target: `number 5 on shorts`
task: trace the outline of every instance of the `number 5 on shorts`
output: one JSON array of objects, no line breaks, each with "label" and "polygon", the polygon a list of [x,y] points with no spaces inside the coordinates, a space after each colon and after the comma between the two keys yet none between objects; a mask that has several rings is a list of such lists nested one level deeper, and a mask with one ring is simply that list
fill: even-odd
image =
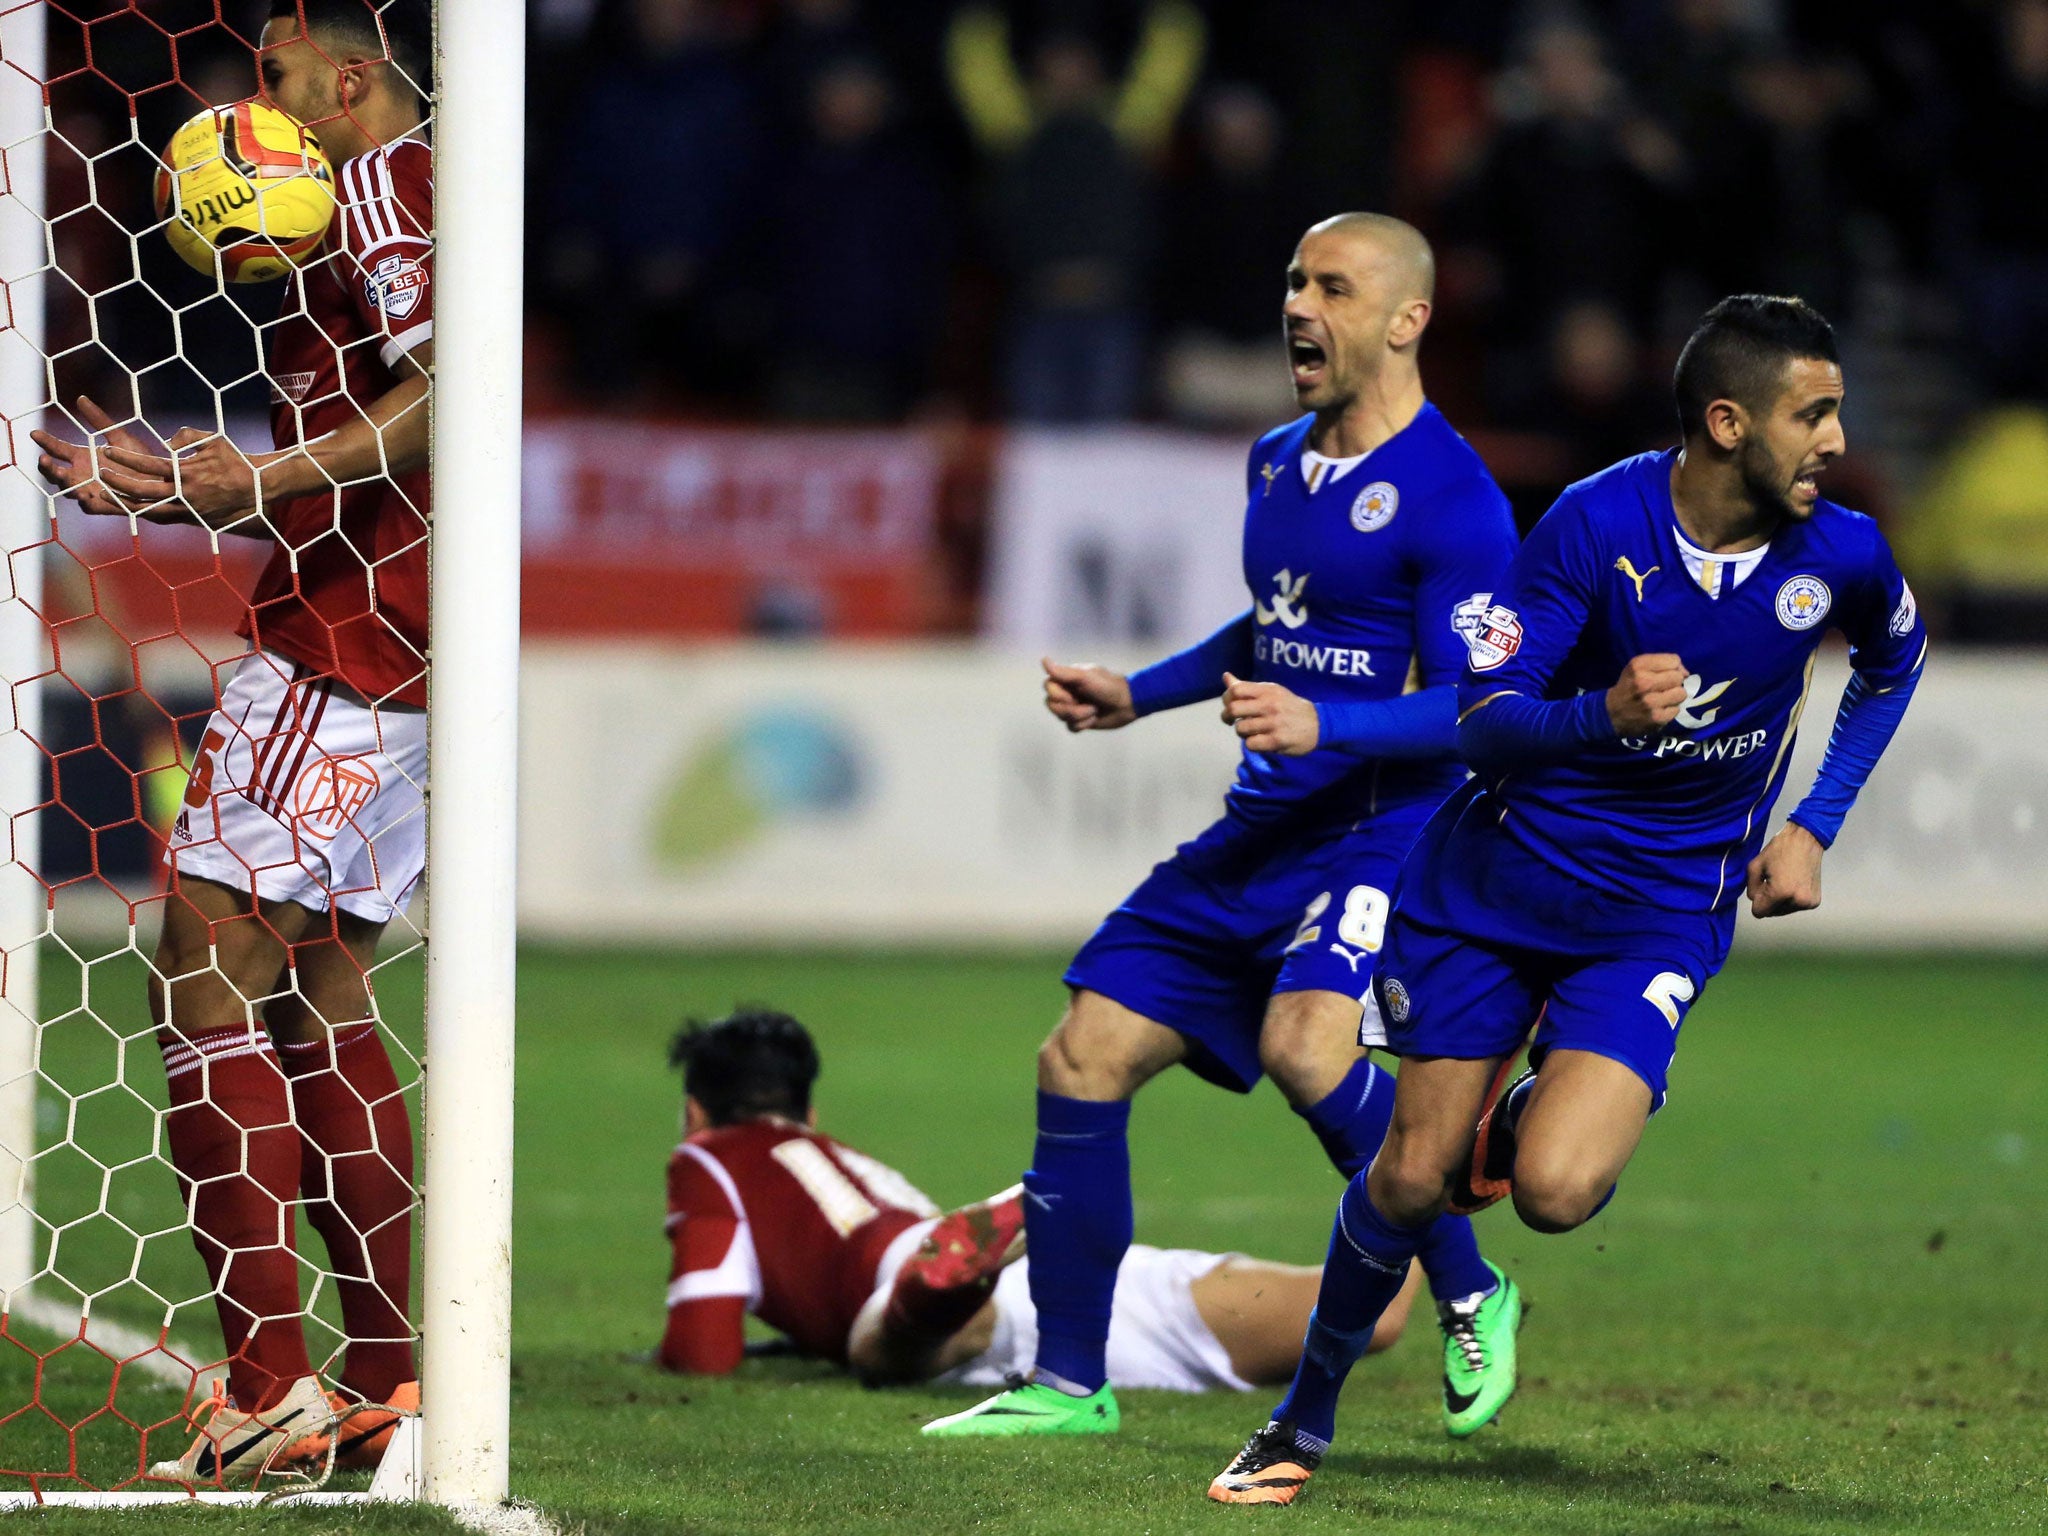
[{"label": "number 5 on shorts", "polygon": [[1695,985],[1685,974],[1674,972],[1666,972],[1656,975],[1641,995],[1662,1013],[1670,1027],[1675,1031],[1681,1023],[1681,1005],[1692,1000],[1696,993]]}]

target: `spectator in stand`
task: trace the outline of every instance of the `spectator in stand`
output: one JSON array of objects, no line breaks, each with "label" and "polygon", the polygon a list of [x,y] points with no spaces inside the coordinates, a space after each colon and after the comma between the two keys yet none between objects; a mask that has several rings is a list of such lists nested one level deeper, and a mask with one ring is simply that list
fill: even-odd
[{"label": "spectator in stand", "polygon": [[1595,299],[1573,302],[1557,315],[1540,356],[1543,366],[1519,393],[1501,400],[1501,418],[1504,425],[1552,434],[1564,444],[1566,478],[1574,481],[1632,454],[1668,445],[1675,437],[1675,423],[1655,382],[1647,376],[1643,344],[1626,319],[1613,305]]},{"label": "spectator in stand", "polygon": [[579,93],[554,141],[561,147],[544,217],[543,276],[567,310],[579,385],[597,398],[612,398],[657,379],[713,392],[729,388],[731,346],[721,345],[712,310],[721,277],[720,264],[743,238],[756,191],[760,126],[757,92],[722,11],[709,0],[626,0],[610,58]]},{"label": "spectator in stand", "polygon": [[1689,253],[1695,264],[1691,274],[1705,292],[1750,291],[1797,293],[1833,313],[1843,305],[1842,209],[1834,163],[1838,128],[1857,103],[1863,76],[1851,66],[1796,54],[1743,0],[1675,0],[1637,53],[1639,86],[1683,148],[1685,229],[1671,254]]},{"label": "spectator in stand", "polygon": [[1593,305],[1614,315],[1625,330],[1639,333],[1653,314],[1660,264],[1669,252],[1673,193],[1683,169],[1682,153],[1670,134],[1631,104],[1623,81],[1606,62],[1601,35],[1572,18],[1541,22],[1527,37],[1520,62],[1503,75],[1497,94],[1503,125],[1470,180],[1454,194],[1447,215],[1455,243],[1479,248],[1460,253],[1459,266],[1484,272],[1491,291],[1492,391],[1512,403],[1528,394],[1527,380],[1549,377],[1549,354],[1564,315],[1576,306]]},{"label": "spectator in stand", "polygon": [[877,51],[857,0],[782,0],[766,39],[763,60],[778,137],[803,141],[813,114],[815,83],[824,72],[852,58],[873,59]]},{"label": "spectator in stand", "polygon": [[1272,100],[1250,85],[1217,86],[1203,101],[1200,113],[1197,164],[1172,187],[1168,202],[1165,276],[1170,334],[1163,362],[1163,385],[1168,407],[1175,417],[1211,427],[1262,428],[1298,415],[1289,378],[1274,358],[1276,274],[1284,270],[1298,230],[1279,169],[1284,129]]},{"label": "spectator in stand", "polygon": [[874,422],[899,418],[919,396],[945,299],[948,251],[939,188],[927,159],[895,129],[892,87],[873,60],[850,54],[824,66],[810,83],[804,137],[791,149],[777,178],[777,208],[766,256],[773,271],[772,314],[777,335],[769,377],[769,401],[774,415],[797,420]]},{"label": "spectator in stand", "polygon": [[1144,376],[1143,272],[1156,247],[1151,162],[1162,152],[1200,66],[1206,32],[1199,14],[1183,0],[1155,0],[1146,13],[1136,52],[1121,82],[1112,80],[1099,42],[1082,31],[1062,28],[1045,34],[1033,49],[1028,80],[1019,74],[1002,13],[973,3],[957,14],[948,37],[948,62],[958,105],[992,165],[995,243],[1010,280],[1011,325],[1005,367],[1008,407],[1020,419],[1041,422],[1098,422],[1129,416],[1139,404]]},{"label": "spectator in stand", "polygon": [[2048,149],[2048,0],[2006,0],[1998,17],[1997,56],[1973,75],[1978,87],[1966,95],[1961,151],[1952,163],[1967,182],[1969,251],[1965,286],[1985,380],[1999,393],[2048,401],[2048,200],[2041,195],[2042,160]]}]

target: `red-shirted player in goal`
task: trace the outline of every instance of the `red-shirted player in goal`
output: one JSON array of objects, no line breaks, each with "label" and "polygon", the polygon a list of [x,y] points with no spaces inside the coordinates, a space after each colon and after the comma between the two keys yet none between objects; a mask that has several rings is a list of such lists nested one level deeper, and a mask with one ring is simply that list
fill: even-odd
[{"label": "red-shirted player in goal", "polygon": [[[246,454],[222,437],[184,429],[163,454],[85,399],[78,416],[103,442],[80,445],[38,431],[41,473],[86,509],[274,540],[242,631],[252,645],[219,691],[167,857],[172,877],[149,990],[170,1086],[166,1136],[223,1325],[230,1394],[209,1399],[197,1441],[149,1473],[188,1482],[242,1482],[333,1448],[341,1465],[375,1465],[401,1411],[420,1404],[410,1321],[413,1149],[408,1110],[377,1026],[367,976],[383,927],[407,904],[424,864],[429,375],[432,361],[432,151],[423,136],[425,19],[401,13],[416,0],[272,0],[258,61],[263,95],[316,131],[337,170],[338,212],[320,257],[288,281],[279,320],[265,327],[275,453]],[[348,1344],[336,1395],[325,1390],[306,1349],[291,1215],[300,1196],[331,1257]]]},{"label": "red-shirted player in goal", "polygon": [[[660,1363],[673,1370],[720,1375],[744,1358],[744,1318],[750,1310],[804,1353],[848,1366],[872,1382],[927,1380],[986,1387],[1031,1367],[1037,1337],[1022,1248],[1022,1186],[945,1215],[896,1171],[818,1132],[810,1093],[821,1066],[814,1042],[799,1021],[779,1012],[749,1007],[713,1023],[687,1025],[671,1047],[671,1062],[685,1071],[685,1139],[669,1161],[667,1226],[673,1251]],[[1292,1378],[1321,1270],[1249,1258],[1133,1245],[1118,1272],[1108,1347],[1119,1384],[1183,1391],[1248,1390]],[[1415,1287],[1413,1275],[1372,1341],[1376,1352],[1398,1340]]]}]

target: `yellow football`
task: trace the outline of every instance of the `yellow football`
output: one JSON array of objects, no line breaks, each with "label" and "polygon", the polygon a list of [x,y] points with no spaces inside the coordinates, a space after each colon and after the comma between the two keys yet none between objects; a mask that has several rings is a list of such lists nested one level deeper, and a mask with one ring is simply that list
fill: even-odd
[{"label": "yellow football", "polygon": [[313,256],[322,244],[335,210],[333,170],[316,136],[294,118],[266,102],[249,100],[199,112],[174,133],[155,179],[155,205],[172,248],[195,269],[239,284],[280,278]]}]

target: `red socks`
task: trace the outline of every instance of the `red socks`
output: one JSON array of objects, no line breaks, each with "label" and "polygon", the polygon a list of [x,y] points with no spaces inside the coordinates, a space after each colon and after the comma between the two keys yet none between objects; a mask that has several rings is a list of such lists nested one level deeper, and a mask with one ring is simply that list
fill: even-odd
[{"label": "red socks", "polygon": [[348,1347],[340,1384],[369,1402],[388,1402],[395,1387],[417,1379],[408,1309],[410,1302],[414,1153],[408,1108],[376,1025],[366,1022],[341,1027],[329,1037],[279,1047],[303,1149],[303,1168],[294,1163],[294,1177],[304,1190],[308,1219],[325,1241],[333,1264]]},{"label": "red socks", "polygon": [[311,1374],[300,1318],[302,1310],[291,1208],[300,1184],[300,1136],[292,1121],[287,1083],[267,1034],[242,1028],[184,1037],[166,1031],[158,1036],[168,1078],[170,1106],[165,1123],[171,1155],[191,1216],[194,1241],[211,1278],[228,1357],[231,1390],[244,1412],[270,1407],[298,1378]]}]

